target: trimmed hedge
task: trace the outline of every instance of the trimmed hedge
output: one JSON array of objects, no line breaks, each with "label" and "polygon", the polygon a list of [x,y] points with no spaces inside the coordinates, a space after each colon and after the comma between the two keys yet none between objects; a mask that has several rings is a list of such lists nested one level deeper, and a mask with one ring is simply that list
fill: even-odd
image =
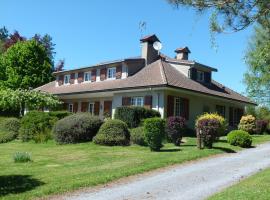
[{"label": "trimmed hedge", "polygon": [[27,141],[34,140],[36,143],[45,142],[50,139],[51,139],[51,129],[57,120],[57,119],[58,118],[49,116],[49,114],[45,112],[33,111],[29,111],[21,120],[21,126],[19,130],[19,136],[23,141]]},{"label": "trimmed hedge", "polygon": [[187,127],[186,126],[186,122],[185,118],[175,116],[177,117],[170,117],[167,119],[166,128],[166,132],[168,141],[173,143],[177,146],[180,146],[182,138]]},{"label": "trimmed hedge", "polygon": [[97,117],[93,116],[89,113],[78,113],[66,117],[58,121],[53,128],[53,132],[56,142],[60,144],[75,143],[91,141],[92,139],[97,133],[99,129],[103,122]]},{"label": "trimmed hedge", "polygon": [[160,118],[149,118],[144,121],[144,130],[145,136],[147,143],[151,150],[152,151],[159,151],[163,145],[162,146],[162,141],[164,137],[165,129],[165,120]]},{"label": "trimmed hedge", "polygon": [[115,119],[118,119],[123,121],[131,128],[138,127],[143,119],[156,117],[160,117],[160,113],[157,111],[151,109],[143,108],[145,107],[129,106],[122,106],[124,107],[120,107],[116,108],[115,115],[114,114]]},{"label": "trimmed hedge", "polygon": [[144,132],[144,128],[142,127],[136,127],[138,128],[134,128],[130,130],[131,139],[131,143],[134,144],[135,144],[143,146],[147,146],[147,144]]},{"label": "trimmed hedge", "polygon": [[227,136],[227,139],[228,143],[232,144],[230,145],[238,146],[242,147],[247,148],[251,147],[252,142],[252,138],[248,132],[241,130],[233,130],[235,131],[231,131]]},{"label": "trimmed hedge", "polygon": [[97,135],[93,138],[93,142],[97,144],[104,145],[113,146],[118,145],[122,145],[122,146],[131,144],[130,143],[130,135],[127,124],[124,122],[120,120],[115,119],[115,120],[110,119],[105,122],[104,123],[100,128]]},{"label": "trimmed hedge", "polygon": [[47,113],[52,117],[55,117],[59,119],[59,120],[64,118],[73,114],[73,113],[66,111],[51,111]]}]

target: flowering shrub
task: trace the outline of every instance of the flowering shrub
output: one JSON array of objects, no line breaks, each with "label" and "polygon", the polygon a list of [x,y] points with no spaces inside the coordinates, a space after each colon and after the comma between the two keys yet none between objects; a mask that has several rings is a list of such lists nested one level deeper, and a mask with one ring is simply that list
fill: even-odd
[{"label": "flowering shrub", "polygon": [[180,146],[182,137],[183,137],[183,134],[186,129],[186,122],[185,118],[181,117],[169,117],[167,120],[166,128],[167,138],[170,142],[173,142],[176,146]]},{"label": "flowering shrub", "polygon": [[267,127],[269,122],[268,120],[256,120],[256,133],[258,134],[262,134],[267,131]]},{"label": "flowering shrub", "polygon": [[242,117],[238,126],[238,129],[241,130],[245,131],[251,134],[253,134],[256,130],[256,120],[254,116],[250,115],[245,115],[247,116],[242,116]]}]

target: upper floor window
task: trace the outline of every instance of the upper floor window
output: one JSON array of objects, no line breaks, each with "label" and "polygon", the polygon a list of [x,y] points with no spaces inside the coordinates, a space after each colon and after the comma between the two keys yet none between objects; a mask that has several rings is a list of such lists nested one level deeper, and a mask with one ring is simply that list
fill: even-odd
[{"label": "upper floor window", "polygon": [[70,75],[65,75],[64,78],[64,84],[66,85],[70,83]]},{"label": "upper floor window", "polygon": [[136,106],[143,106],[144,104],[144,98],[142,97],[132,97],[131,100],[131,105]]},{"label": "upper floor window", "polygon": [[199,71],[198,69],[197,74],[197,81],[199,81],[204,82],[204,72],[203,71]]},{"label": "upper floor window", "polygon": [[91,80],[91,72],[85,72],[84,75],[84,82],[90,82]]},{"label": "upper floor window", "polygon": [[217,105],[216,106],[216,112],[220,115],[224,117],[225,117],[225,106]]},{"label": "upper floor window", "polygon": [[107,73],[107,78],[110,79],[115,79],[116,77],[116,68],[114,67],[112,68],[108,68]]}]

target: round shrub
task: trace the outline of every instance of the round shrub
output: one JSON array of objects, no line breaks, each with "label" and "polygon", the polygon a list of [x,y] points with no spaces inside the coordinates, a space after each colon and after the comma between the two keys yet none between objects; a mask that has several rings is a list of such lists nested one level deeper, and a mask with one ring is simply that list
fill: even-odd
[{"label": "round shrub", "polygon": [[51,117],[55,117],[59,119],[59,120],[64,118],[73,114],[73,113],[66,111],[51,111],[48,113]]},{"label": "round shrub", "polygon": [[251,134],[255,133],[256,127],[256,120],[254,116],[250,115],[245,115],[247,116],[242,116],[242,117],[238,126],[238,129],[241,130],[248,132],[250,134]]},{"label": "round shrub", "polygon": [[19,119],[15,118],[8,118],[4,120],[2,124],[3,128],[8,131],[10,131],[16,134],[18,134],[20,126],[20,122]]},{"label": "round shrub", "polygon": [[267,128],[269,121],[267,120],[256,120],[256,133],[258,134],[262,134],[267,132]]},{"label": "round shrub", "polygon": [[5,143],[13,140],[16,139],[17,135],[17,134],[11,131],[4,130],[0,130],[0,143]]},{"label": "round shrub", "polygon": [[147,142],[146,141],[143,127],[136,127],[138,128],[134,128],[130,130],[131,139],[131,143],[134,144],[140,145],[143,146],[147,146]]},{"label": "round shrub", "polygon": [[151,150],[152,151],[159,151],[162,146],[162,141],[164,137],[165,127],[165,122],[163,119],[159,118],[149,118],[144,121],[144,130],[145,136],[147,143]]},{"label": "round shrub", "polygon": [[25,141],[33,140],[38,143],[40,142],[44,142],[51,138],[51,129],[57,120],[56,118],[52,117],[50,117],[48,113],[44,112],[35,111],[31,111],[26,114],[21,120],[21,125],[19,131],[19,135],[22,140]]},{"label": "round shrub", "polygon": [[92,139],[97,133],[99,129],[102,124],[102,122],[98,117],[94,116],[93,116],[89,113],[76,113],[78,114],[71,115],[62,119],[57,122],[53,128],[53,132],[56,142],[60,144],[75,143],[91,141]]},{"label": "round shrub", "polygon": [[186,130],[186,122],[185,118],[181,117],[170,117],[167,119],[166,128],[167,138],[169,142],[173,142],[176,146],[180,146],[183,135]]},{"label": "round shrub", "polygon": [[124,122],[120,120],[112,119],[110,119],[105,122],[104,123],[100,128],[97,135],[93,138],[93,142],[97,144],[113,146],[118,145],[129,145],[130,141],[130,135],[127,124]]},{"label": "round shrub", "polygon": [[238,146],[246,148],[251,147],[252,142],[252,138],[248,132],[241,130],[233,130],[235,131],[231,131],[227,136],[227,139],[228,143],[232,144],[230,145]]},{"label": "round shrub", "polygon": [[218,131],[220,127],[220,123],[218,120],[213,118],[214,119],[202,119],[198,120],[196,124],[197,136],[198,140],[202,142],[202,146],[205,147],[212,148],[212,145],[218,136]]}]

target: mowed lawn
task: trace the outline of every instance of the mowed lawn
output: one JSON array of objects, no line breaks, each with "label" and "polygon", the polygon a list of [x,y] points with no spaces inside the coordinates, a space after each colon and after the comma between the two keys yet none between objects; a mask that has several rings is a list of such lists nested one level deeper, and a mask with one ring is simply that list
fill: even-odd
[{"label": "mowed lawn", "polygon": [[[198,150],[196,147],[196,138],[183,138],[186,142],[179,147],[167,143],[161,152],[151,152],[148,147],[135,146],[121,147],[109,147],[96,145],[92,143],[87,143],[64,145],[58,145],[51,141],[45,144],[25,143],[18,141],[2,144],[0,144],[0,199],[32,199],[38,197],[44,197],[51,194],[61,193],[74,190],[83,187],[92,186],[105,183],[126,176],[140,173],[173,164],[179,163],[221,153],[232,153],[242,148],[230,146],[224,139],[214,145],[213,149]],[[32,156],[33,162],[27,163],[14,163],[13,158],[14,152],[30,152]],[[270,135],[263,135],[261,136],[253,136],[255,144],[270,140]]]},{"label": "mowed lawn", "polygon": [[270,198],[270,168],[265,170],[264,170],[244,180],[237,184],[230,187],[222,192],[215,195],[208,199],[211,200],[256,200],[269,200]]}]

